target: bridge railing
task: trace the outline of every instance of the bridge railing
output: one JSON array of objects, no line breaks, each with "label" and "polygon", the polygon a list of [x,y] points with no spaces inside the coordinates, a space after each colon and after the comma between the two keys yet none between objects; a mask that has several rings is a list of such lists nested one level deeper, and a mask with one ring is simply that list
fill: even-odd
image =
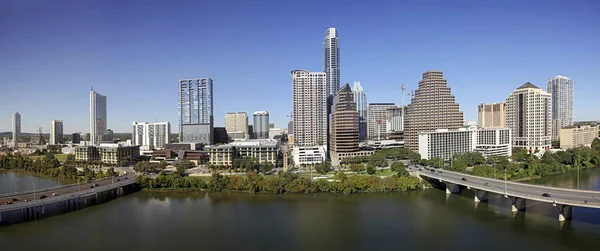
[{"label": "bridge railing", "polygon": [[[84,185],[93,183],[98,182],[109,180],[114,178],[106,178],[104,179],[94,180],[89,182],[76,184],[78,183],[57,186],[44,188],[40,189],[35,189],[35,193],[41,192],[39,193],[50,191],[72,187],[74,187],[80,185]],[[10,193],[0,194],[0,198],[6,197],[17,196],[33,193],[34,190],[27,190],[14,193],[16,192]],[[121,176],[113,177],[115,178],[119,178],[127,175],[122,175]]]},{"label": "bridge railing", "polygon": [[117,188],[121,186],[128,185],[135,183],[136,182],[135,178],[130,180],[127,180],[116,183],[111,184],[93,189],[67,194],[56,196],[49,197],[44,199],[36,199],[32,201],[16,203],[17,204],[0,205],[0,212],[12,211],[51,204],[75,198],[86,196],[97,193]]}]

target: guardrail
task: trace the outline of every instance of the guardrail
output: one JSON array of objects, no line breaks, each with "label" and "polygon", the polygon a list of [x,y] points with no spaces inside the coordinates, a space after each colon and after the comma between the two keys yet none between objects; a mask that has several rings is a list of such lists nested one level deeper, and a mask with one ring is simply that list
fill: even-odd
[{"label": "guardrail", "polygon": [[134,179],[129,179],[131,180],[126,180],[93,189],[67,194],[56,196],[49,197],[44,199],[37,199],[32,201],[16,203],[17,204],[0,205],[0,212],[4,212],[11,211],[40,206],[51,204],[71,199],[89,195],[120,187],[120,186],[129,185],[134,183],[137,181]]},{"label": "guardrail", "polygon": [[[500,188],[492,186],[487,186],[474,183],[470,181],[466,181],[433,175],[422,171],[418,174],[434,179],[439,179],[454,183],[460,185],[478,189],[499,194],[503,194],[507,196],[517,197],[527,199],[539,201],[556,204],[561,204],[575,206],[594,208],[600,208],[600,200],[592,197],[593,200],[572,200],[559,198],[545,197],[543,196],[511,191],[509,185],[505,188]],[[547,189],[552,187],[545,187],[541,186],[541,188]],[[577,190],[571,190],[574,191],[579,191]]]},{"label": "guardrail", "polygon": [[[113,178],[104,178],[106,179],[94,180],[86,183],[82,183],[78,184],[77,183],[58,186],[51,187],[40,189],[30,190],[10,193],[0,194],[0,198],[29,194],[34,192],[36,193],[41,192],[39,193],[55,190],[73,187],[80,185],[92,184],[93,183],[100,182],[108,180],[113,179]],[[128,175],[127,174],[115,177],[114,178],[118,178]]]}]

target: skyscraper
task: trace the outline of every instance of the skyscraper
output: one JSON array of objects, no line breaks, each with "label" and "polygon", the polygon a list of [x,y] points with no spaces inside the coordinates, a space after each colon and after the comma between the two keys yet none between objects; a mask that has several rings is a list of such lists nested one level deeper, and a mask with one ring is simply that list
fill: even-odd
[{"label": "skyscraper", "polygon": [[552,96],[551,94],[528,82],[511,93],[506,99],[506,126],[512,130],[512,137],[513,147],[517,147],[524,148],[533,153],[537,151],[544,151],[550,148],[551,144],[552,122]]},{"label": "skyscraper", "polygon": [[13,115],[12,120],[12,137],[14,144],[15,148],[16,147],[20,140],[21,136],[21,115],[17,112],[16,111]]},{"label": "skyscraper", "polygon": [[481,128],[501,128],[506,126],[506,102],[500,102],[496,103],[486,104],[482,103],[478,105],[478,126]]},{"label": "skyscraper", "polygon": [[330,28],[325,31],[323,46],[323,71],[327,77],[327,96],[334,96],[339,88],[340,84],[340,52],[338,34],[336,28]]},{"label": "skyscraper", "polygon": [[552,95],[552,104],[551,108],[552,114],[552,140],[559,140],[560,133],[560,129],[569,126],[573,125],[573,98],[574,81],[567,77],[557,75],[553,78],[548,79],[547,84],[547,92]]},{"label": "skyscraper", "polygon": [[99,144],[102,140],[102,136],[106,133],[107,129],[107,97],[96,92],[92,89],[90,92],[90,145],[95,145]]},{"label": "skyscraper", "polygon": [[437,129],[448,129],[450,130],[457,129],[463,126],[463,114],[459,109],[459,105],[455,102],[455,98],[447,84],[447,80],[443,78],[443,73],[440,71],[427,71],[422,74],[422,79],[409,105],[408,105],[406,117],[404,123],[405,147],[418,152],[419,144],[418,136],[420,132],[425,132],[434,131]]},{"label": "skyscraper", "polygon": [[364,141],[367,137],[367,96],[363,88],[360,84],[360,82],[354,82],[352,89],[354,94],[354,98],[359,116],[359,140]]},{"label": "skyscraper", "polygon": [[253,126],[254,134],[256,135],[256,139],[268,139],[269,137],[269,113],[266,111],[257,111],[253,113]]},{"label": "skyscraper", "polygon": [[212,145],[214,141],[213,131],[214,125],[213,83],[211,78],[198,78],[196,79],[187,79],[179,81],[179,122],[180,126],[179,135],[179,143],[203,143],[207,145]]},{"label": "skyscraper", "polygon": [[378,140],[384,138],[386,138],[388,134],[387,125],[388,109],[397,108],[394,103],[369,103],[367,109],[367,117],[368,115],[367,124],[367,138],[371,140]]},{"label": "skyscraper", "polygon": [[170,134],[171,130],[169,122],[156,122],[152,123],[144,122],[133,122],[132,140],[132,144],[137,146],[141,146],[141,149],[148,150],[158,148],[164,148],[166,144],[170,143]]},{"label": "skyscraper", "polygon": [[327,136],[327,95],[326,74],[323,72],[310,72],[306,70],[294,70],[291,72],[292,76],[294,127],[294,144],[297,146],[323,146],[327,144],[328,137]]},{"label": "skyscraper", "polygon": [[330,143],[330,147],[331,159],[334,160],[338,158],[337,155],[341,153],[355,152],[359,150],[359,118],[354,99],[354,95],[349,85],[347,84],[340,89],[335,97],[332,111]]},{"label": "skyscraper", "polygon": [[63,136],[63,121],[61,120],[52,120],[50,126],[50,145],[57,145],[62,144],[64,143]]},{"label": "skyscraper", "polygon": [[234,140],[237,139],[248,139],[248,116],[246,112],[228,112],[225,117],[225,127],[227,131],[228,137]]}]

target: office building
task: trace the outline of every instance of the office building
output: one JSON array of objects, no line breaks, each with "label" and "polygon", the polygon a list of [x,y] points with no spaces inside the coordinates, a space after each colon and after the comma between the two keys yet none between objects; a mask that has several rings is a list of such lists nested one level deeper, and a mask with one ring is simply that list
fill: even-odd
[{"label": "office building", "polygon": [[211,165],[232,167],[234,159],[252,158],[261,163],[268,163],[276,165],[280,157],[279,150],[279,144],[276,140],[264,139],[259,139],[255,140],[240,140],[224,145],[207,147],[209,158],[208,163]]},{"label": "office building", "polygon": [[268,139],[274,139],[276,136],[281,135],[282,135],[283,130],[280,128],[270,128],[269,130],[269,134]]},{"label": "office building", "polygon": [[295,167],[300,167],[303,165],[312,165],[320,163],[324,161],[326,157],[326,152],[324,146],[297,146],[299,147],[294,147],[292,153]]},{"label": "office building", "polygon": [[269,129],[271,129],[275,128],[275,124],[273,123],[269,123]]},{"label": "office building", "polygon": [[253,129],[257,139],[268,139],[269,129],[269,113],[266,111],[257,111],[253,113]]},{"label": "office building", "polygon": [[367,140],[367,96],[363,88],[360,84],[360,82],[354,82],[352,90],[354,94],[354,98],[359,116],[359,140],[362,141]]},{"label": "office building", "polygon": [[228,112],[225,117],[225,126],[228,135],[230,139],[235,140],[245,139],[249,139],[248,130],[248,116],[246,112]]},{"label": "office building", "polygon": [[560,141],[560,148],[565,150],[567,149],[579,147],[590,147],[594,139],[598,137],[599,130],[598,126],[583,125],[581,126],[569,126],[561,128],[559,133]]},{"label": "office building", "polygon": [[558,75],[547,80],[547,92],[551,94],[552,100],[551,108],[552,126],[552,140],[560,140],[560,132],[561,128],[573,125],[573,110],[574,94],[573,96],[574,82],[572,79]]},{"label": "office building", "polygon": [[225,144],[230,142],[229,137],[225,128],[226,127],[215,127],[214,126],[213,131],[214,144]]},{"label": "office building", "polygon": [[405,147],[414,151],[419,150],[419,132],[425,132],[434,131],[438,129],[444,129],[455,130],[463,126],[463,113],[459,110],[459,106],[456,102],[450,88],[447,84],[447,80],[443,78],[443,73],[440,71],[427,71],[422,74],[422,79],[411,100],[411,103],[408,105],[406,117],[404,123],[404,131]]},{"label": "office building", "polygon": [[507,128],[481,128],[476,130],[476,135],[477,139],[474,151],[479,152],[485,157],[493,155],[498,156],[503,156],[510,157],[512,153],[511,130]]},{"label": "office building", "polygon": [[62,144],[64,143],[63,132],[63,121],[61,120],[52,120],[50,124],[50,145],[57,145]]},{"label": "office building", "polygon": [[296,146],[325,146],[327,143],[327,133],[328,129],[327,109],[326,74],[322,72],[311,72],[304,70],[292,70],[293,95],[294,133]]},{"label": "office building", "polygon": [[323,71],[326,75],[327,97],[334,96],[337,92],[340,86],[340,51],[338,33],[336,28],[330,28],[325,31],[323,46]]},{"label": "office building", "polygon": [[330,135],[330,158],[334,165],[339,165],[340,155],[350,153],[354,153],[359,151],[359,117],[354,100],[354,94],[348,84],[345,84],[338,92],[335,96],[332,109]]},{"label": "office building", "polygon": [[210,145],[214,143],[214,134],[213,136],[214,122],[213,81],[209,78],[199,78],[195,79],[187,79],[179,81],[179,143],[201,143]]},{"label": "office building", "polygon": [[504,128],[493,128],[477,129],[473,127],[463,127],[456,130],[440,129],[429,132],[419,132],[419,153],[423,159],[441,158],[445,161],[450,161],[455,154],[470,152],[479,152],[486,157],[492,155],[509,157],[512,154],[510,138],[510,129]]},{"label": "office building", "polygon": [[140,150],[140,146],[123,146],[119,144],[101,144],[98,146],[79,146],[75,147],[75,160],[80,161],[100,161],[105,164],[113,164],[122,166],[131,165],[135,164],[139,158]]},{"label": "office building", "polygon": [[527,82],[518,88],[509,95],[506,100],[506,126],[512,130],[512,142],[513,146],[523,148],[533,153],[540,151],[542,152],[551,148],[552,115],[551,106],[552,102],[552,98],[551,94],[544,91],[531,83]]},{"label": "office building", "polygon": [[402,108],[403,107],[392,107],[394,108],[389,108],[387,109],[386,118],[386,134],[388,137],[391,133],[404,131],[404,121],[403,114],[404,114],[406,114],[406,108],[403,109],[405,109],[404,113],[403,113]]},{"label": "office building", "polygon": [[506,102],[500,102],[496,103],[486,104],[482,103],[478,105],[478,126],[481,128],[502,128],[506,126]]},{"label": "office building", "polygon": [[71,143],[75,144],[79,144],[81,141],[81,134],[79,133],[73,133],[72,135],[72,139]]},{"label": "office building", "polygon": [[12,117],[12,139],[15,147],[17,147],[21,137],[21,115],[17,112],[15,112]]},{"label": "office building", "polygon": [[107,129],[105,133],[102,135],[101,136],[100,143],[113,143],[114,139],[114,134],[112,130],[111,129]]},{"label": "office building", "polygon": [[367,124],[367,135],[368,139],[373,140],[379,140],[383,138],[386,138],[388,130],[387,129],[387,123],[388,109],[398,108],[394,103],[369,103],[367,109],[367,117],[368,115]]},{"label": "office building", "polygon": [[293,133],[293,120],[291,120],[288,122],[287,133],[288,135],[292,135]]},{"label": "office building", "polygon": [[136,146],[140,146],[140,149],[144,150],[159,149],[163,148],[170,142],[170,138],[171,128],[169,122],[133,122],[132,139],[132,145]]},{"label": "office building", "polygon": [[107,97],[96,92],[92,89],[90,92],[90,145],[98,145],[102,140],[104,135],[107,131]]}]

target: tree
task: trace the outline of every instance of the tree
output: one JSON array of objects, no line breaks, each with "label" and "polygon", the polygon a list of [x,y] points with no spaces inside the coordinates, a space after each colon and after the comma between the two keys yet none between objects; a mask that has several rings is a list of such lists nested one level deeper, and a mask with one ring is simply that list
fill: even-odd
[{"label": "tree", "polygon": [[331,163],[326,161],[322,161],[324,162],[318,163],[315,167],[315,169],[318,173],[323,174],[328,173],[331,168]]},{"label": "tree", "polygon": [[403,162],[396,162],[391,165],[391,169],[392,171],[397,173],[398,176],[406,176],[408,175],[408,171],[407,171]]},{"label": "tree", "polygon": [[364,165],[362,164],[350,164],[350,170],[354,172],[361,173],[359,172],[364,171]]},{"label": "tree", "polygon": [[371,175],[375,173],[375,169],[374,166],[369,164],[368,166],[367,164],[367,173]]},{"label": "tree", "polygon": [[273,169],[273,165],[269,163],[265,162],[260,164],[260,169],[261,173],[266,174],[272,170]]},{"label": "tree", "polygon": [[595,149],[593,150],[600,152],[600,140],[599,138],[595,138],[592,143],[591,145],[591,149]]}]

